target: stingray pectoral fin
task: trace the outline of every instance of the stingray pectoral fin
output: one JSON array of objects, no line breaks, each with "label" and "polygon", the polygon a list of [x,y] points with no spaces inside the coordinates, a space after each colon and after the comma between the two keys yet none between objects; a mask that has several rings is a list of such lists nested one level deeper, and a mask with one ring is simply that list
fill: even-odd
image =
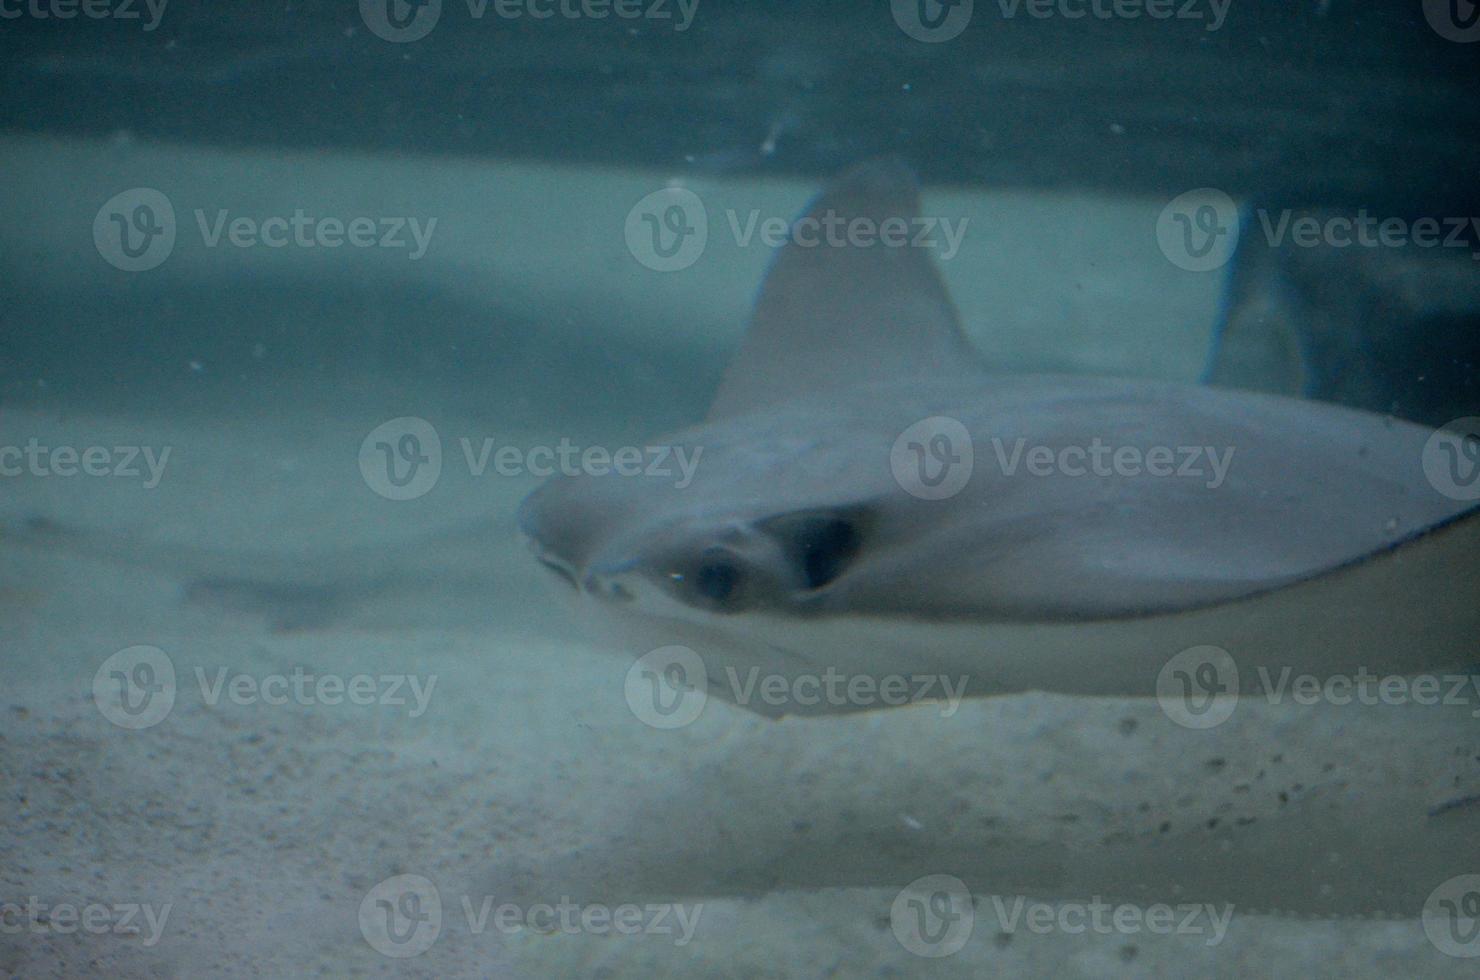
[{"label": "stingray pectoral fin", "polygon": [[1226,651],[1236,672],[1221,673],[1226,661],[1218,657],[1216,682],[1243,694],[1291,699],[1294,686],[1305,678],[1376,678],[1437,675],[1442,683],[1472,672],[1480,630],[1480,511],[1472,510],[1409,538],[1336,567],[1237,598],[1173,610],[1105,616],[986,619],[928,619],[861,615],[799,624],[789,630],[794,643],[813,649],[852,651],[873,648],[911,651],[910,668],[964,678],[970,697],[1035,690],[1094,696],[1147,697],[1165,694],[1179,669],[1185,681],[1197,681],[1197,664],[1172,662],[1179,654],[1201,647],[1192,657],[1214,663],[1209,647]]},{"label": "stingray pectoral fin", "polygon": [[1224,648],[1237,664],[1239,691],[1285,689],[1295,677],[1355,677],[1364,672],[1385,677],[1439,672],[1462,673],[1473,663],[1480,632],[1480,511],[1472,510],[1383,550],[1298,581],[1230,601],[1183,611],[1096,621],[995,627],[985,663],[1009,686],[1032,689],[1045,670],[1066,679],[1066,687],[1081,693],[1155,695],[1159,678],[1170,657],[1194,646]]},{"label": "stingray pectoral fin", "polygon": [[[1245,651],[1234,656],[1256,666],[1265,660],[1276,666],[1288,662],[1317,674],[1345,674],[1362,665],[1385,675],[1462,669],[1473,662],[1480,631],[1480,511],[1472,510],[1393,546],[1333,570],[1229,606],[1230,632],[1247,617],[1256,631]],[[1291,646],[1300,653],[1282,653]]]}]

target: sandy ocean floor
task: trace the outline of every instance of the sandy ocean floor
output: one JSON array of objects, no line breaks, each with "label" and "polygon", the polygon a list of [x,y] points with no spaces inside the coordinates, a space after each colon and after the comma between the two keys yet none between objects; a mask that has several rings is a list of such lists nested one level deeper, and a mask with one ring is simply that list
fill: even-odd
[{"label": "sandy ocean floor", "polygon": [[[285,385],[273,401],[219,397],[186,413],[158,405],[62,408],[46,403],[0,409],[0,444],[170,450],[156,487],[141,476],[7,476],[0,514],[0,817],[0,973],[19,976],[966,977],[990,976],[1472,976],[1474,962],[1441,952],[1417,910],[1447,875],[1480,871],[1473,811],[1433,819],[1431,809],[1480,788],[1480,731],[1468,712],[1405,707],[1357,713],[1252,704],[1214,732],[1188,732],[1147,702],[1024,696],[969,703],[948,719],[931,706],[829,718],[770,721],[711,698],[695,723],[667,731],[644,724],[625,696],[632,652],[580,627],[514,537],[512,509],[536,480],[469,472],[460,439],[521,446],[631,439],[693,400],[661,395],[620,422],[606,415],[555,427],[510,422],[516,393],[496,392],[480,407],[437,386],[400,385],[342,395]],[[443,441],[443,470],[432,491],[412,501],[387,501],[361,474],[360,445],[375,427],[402,414],[427,418]],[[936,873],[962,879],[974,894],[967,937],[949,949],[909,930],[910,882]],[[1157,347],[1166,377],[1195,371],[1199,342],[1160,343],[1154,322],[1134,344],[1104,347],[1103,363]],[[1006,331],[995,342],[1005,361],[1075,345]],[[1205,331],[1216,289],[1183,286],[1177,314]],[[1037,251],[1027,248],[1020,277],[1028,297],[1052,303]],[[1199,911],[1186,928],[1151,928],[1145,910],[1165,902]],[[1078,911],[1098,895],[1126,918],[1113,928],[1086,927]],[[124,709],[117,671],[129,682],[162,684],[137,715]],[[526,420],[561,386],[550,376],[517,393]],[[435,278],[498,261],[497,249],[444,260]],[[743,286],[718,288],[719,322],[743,305]],[[193,157],[169,171],[184,185],[214,166]],[[593,261],[589,291],[631,273]],[[1087,279],[1091,292],[1121,282],[1110,259]],[[1144,283],[1127,308],[1151,308],[1169,292]],[[1074,300],[1057,322],[1092,335]],[[1110,224],[1071,235],[1085,250]],[[26,171],[32,189],[67,175]],[[665,300],[630,286],[634,303]]]},{"label": "sandy ocean floor", "polygon": [[[303,431],[239,419],[210,425],[7,413],[4,434],[34,433],[46,444],[123,444],[132,433],[174,450],[160,486],[25,483],[16,503],[61,507],[85,527],[106,516],[127,539],[80,534],[65,547],[5,549],[3,641],[9,681],[3,707],[5,833],[0,846],[6,900],[35,896],[43,907],[168,908],[156,937],[140,911],[141,932],[67,931],[41,923],[0,940],[0,967],[12,975],[824,976],[1137,975],[1362,975],[1465,976],[1467,963],[1438,954],[1415,918],[1313,920],[1233,911],[1225,936],[1185,934],[1039,932],[1004,920],[988,891],[996,856],[973,851],[1011,844],[1024,858],[1008,875],[1050,874],[1066,817],[1117,825],[1130,800],[1149,802],[1145,826],[1217,809],[1207,774],[1168,779],[1188,752],[1228,759],[1211,786],[1267,769],[1270,793],[1309,780],[1314,816],[1339,823],[1327,842],[1300,816],[1285,828],[1303,849],[1341,846],[1343,807],[1371,815],[1370,795],[1385,793],[1403,803],[1445,792],[1471,722],[1402,716],[1360,733],[1293,716],[1255,719],[1203,745],[1144,705],[1028,696],[967,704],[953,719],[920,708],[823,720],[768,721],[713,700],[695,725],[664,732],[641,723],[623,696],[628,658],[577,632],[507,535],[489,534],[484,588],[458,579],[433,597],[370,597],[324,628],[275,632],[262,614],[182,600],[180,580],[227,558],[242,571],[280,555],[376,542],[417,559],[406,534],[430,533],[365,488],[356,464],[358,427]],[[906,950],[890,926],[897,887],[932,868],[972,881],[979,898],[972,938],[952,956],[926,960]],[[94,677],[110,655],[141,643],[165,652],[176,674],[174,706],[153,726],[133,731],[110,722],[93,696]],[[482,906],[555,904],[568,897],[583,907],[681,903],[694,931],[624,936],[495,925]],[[421,955],[403,960],[378,953],[359,925],[361,905],[381,881],[418,874],[437,888],[441,929]],[[230,677],[406,675],[405,704],[264,704],[258,696],[208,696],[222,667]],[[438,517],[478,501],[503,525],[527,482],[478,481],[447,468]],[[1240,846],[1234,871],[1256,882],[1282,876],[1277,842]],[[1321,770],[1328,757],[1366,782],[1337,788]],[[1312,731],[1352,740],[1345,749],[1314,742]],[[994,831],[968,826],[977,814],[1000,822]],[[420,711],[409,679],[430,691]],[[1227,847],[1209,833],[1197,848]]]}]

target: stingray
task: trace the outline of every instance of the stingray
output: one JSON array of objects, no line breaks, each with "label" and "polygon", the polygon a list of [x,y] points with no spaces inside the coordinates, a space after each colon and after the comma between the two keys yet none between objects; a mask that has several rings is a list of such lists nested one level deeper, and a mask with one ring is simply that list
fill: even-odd
[{"label": "stingray", "polygon": [[558,473],[523,501],[517,523],[530,548],[574,601],[632,653],[677,646],[697,655],[699,675],[678,678],[765,714],[820,713],[879,706],[878,699],[759,700],[747,679],[779,677],[782,690],[825,673],[848,681],[935,676],[958,679],[969,696],[1025,691],[1124,696],[1155,695],[1174,657],[1190,649],[1220,648],[1247,690],[1280,675],[1415,674],[1471,664],[1480,615],[1480,510],[1430,477],[1438,439],[1474,441],[1364,410],[1267,394],[1145,379],[992,374],[973,352],[930,254],[912,234],[884,243],[884,228],[921,228],[917,186],[908,167],[876,159],[842,174],[812,202],[805,228],[876,229],[877,235],[792,236],[774,255],[743,340],[703,422],[655,441],[700,459],[691,482],[609,472]]},{"label": "stingray", "polygon": [[[1440,233],[1448,247],[1296,244],[1288,230],[1299,223],[1342,230],[1367,213],[1333,209],[1276,207],[1277,198],[1249,208],[1232,262],[1205,377],[1210,383],[1306,397],[1395,415],[1432,426],[1480,414],[1480,265],[1480,223],[1447,219]],[[1406,210],[1402,228],[1419,227],[1420,217]],[[1476,214],[1474,205],[1437,211],[1442,214]]]}]

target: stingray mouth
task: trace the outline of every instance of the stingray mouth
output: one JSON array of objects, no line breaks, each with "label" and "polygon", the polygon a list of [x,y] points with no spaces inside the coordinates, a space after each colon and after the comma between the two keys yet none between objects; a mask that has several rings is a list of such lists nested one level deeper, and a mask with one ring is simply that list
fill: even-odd
[{"label": "stingray mouth", "polygon": [[534,535],[521,531],[525,545],[541,566],[549,571],[561,582],[575,592],[585,594],[602,601],[627,603],[636,597],[627,584],[631,563],[618,567],[602,567],[584,570],[547,547]]},{"label": "stingray mouth", "polygon": [[535,557],[539,564],[551,572],[563,583],[575,591],[581,591],[580,583],[575,565],[560,557],[548,548],[533,534],[521,528],[519,535],[528,551]]},{"label": "stingray mouth", "polygon": [[573,570],[567,564],[541,556],[536,556],[541,565],[555,574],[557,578],[574,590],[579,591],[579,585]]},{"label": "stingray mouth", "polygon": [[632,573],[636,562],[628,561],[617,565],[600,566],[589,570],[579,581],[582,591],[601,601],[620,603],[632,603],[638,595],[634,590],[635,584]]}]

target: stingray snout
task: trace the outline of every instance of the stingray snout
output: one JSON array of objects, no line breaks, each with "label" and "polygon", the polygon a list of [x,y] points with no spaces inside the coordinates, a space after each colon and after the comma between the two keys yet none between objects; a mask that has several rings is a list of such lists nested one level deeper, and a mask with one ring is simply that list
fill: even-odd
[{"label": "stingray snout", "polygon": [[600,600],[615,602],[631,602],[635,597],[635,593],[631,586],[635,561],[628,561],[601,564],[590,569],[581,579],[582,588],[587,593]]}]

